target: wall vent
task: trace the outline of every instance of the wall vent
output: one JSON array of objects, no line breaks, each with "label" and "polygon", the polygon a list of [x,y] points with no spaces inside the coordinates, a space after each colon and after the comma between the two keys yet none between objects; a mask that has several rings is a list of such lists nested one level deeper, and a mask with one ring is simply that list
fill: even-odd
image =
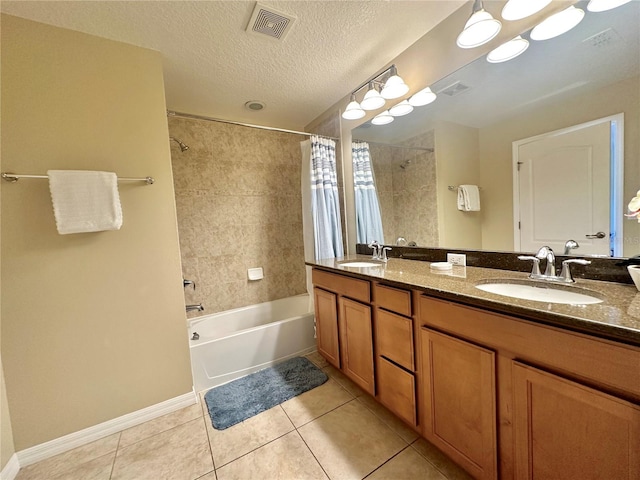
[{"label": "wall vent", "polygon": [[260,34],[279,40],[283,40],[289,32],[296,19],[296,17],[274,9],[259,2],[257,2],[246,29],[247,33]]},{"label": "wall vent", "polygon": [[446,87],[435,93],[447,95],[452,97],[460,94],[472,88],[464,84],[458,81]]}]

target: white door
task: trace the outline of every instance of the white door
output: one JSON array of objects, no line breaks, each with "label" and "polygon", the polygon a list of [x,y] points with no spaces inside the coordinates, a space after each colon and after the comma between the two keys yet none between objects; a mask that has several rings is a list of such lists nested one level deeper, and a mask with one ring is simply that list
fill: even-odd
[{"label": "white door", "polygon": [[579,256],[585,254],[610,255],[610,201],[611,121],[594,124],[579,126],[517,142],[517,177],[519,196],[519,209],[520,245],[515,248],[520,251],[534,252],[543,245],[548,245],[557,253],[563,253],[565,242],[570,239],[577,241],[580,247],[570,252]]}]

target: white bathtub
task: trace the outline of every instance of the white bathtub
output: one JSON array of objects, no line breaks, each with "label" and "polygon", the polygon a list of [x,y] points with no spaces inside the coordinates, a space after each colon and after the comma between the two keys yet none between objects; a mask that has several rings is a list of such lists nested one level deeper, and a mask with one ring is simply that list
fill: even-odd
[{"label": "white bathtub", "polygon": [[[292,357],[312,352],[316,347],[314,336],[314,315],[310,306],[308,293],[296,296],[227,311],[196,318],[189,322],[190,350],[194,387],[197,393],[262,369]],[[196,332],[199,336],[199,340],[190,340]]]}]

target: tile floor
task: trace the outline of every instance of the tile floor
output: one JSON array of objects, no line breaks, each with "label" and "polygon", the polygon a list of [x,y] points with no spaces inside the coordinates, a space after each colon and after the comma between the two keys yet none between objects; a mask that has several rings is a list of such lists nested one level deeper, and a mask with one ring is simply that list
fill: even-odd
[{"label": "tile floor", "polygon": [[400,480],[404,479],[449,480],[470,479],[468,475],[396,418],[316,353],[307,356],[327,373],[329,380],[321,386],[223,431],[213,430],[202,396],[200,404],[191,406],[21,469],[16,480],[242,480],[265,479],[270,480],[343,479]]}]

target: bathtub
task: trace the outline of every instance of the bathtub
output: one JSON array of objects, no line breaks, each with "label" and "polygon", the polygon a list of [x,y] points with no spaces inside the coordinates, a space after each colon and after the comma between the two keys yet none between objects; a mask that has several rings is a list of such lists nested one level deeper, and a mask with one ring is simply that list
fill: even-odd
[{"label": "bathtub", "polygon": [[[195,392],[203,391],[257,371],[292,357],[312,352],[316,349],[314,334],[314,315],[311,308],[308,294],[305,294],[195,318],[189,322],[189,337],[191,361]],[[199,339],[192,340],[194,333],[198,333]]]}]

